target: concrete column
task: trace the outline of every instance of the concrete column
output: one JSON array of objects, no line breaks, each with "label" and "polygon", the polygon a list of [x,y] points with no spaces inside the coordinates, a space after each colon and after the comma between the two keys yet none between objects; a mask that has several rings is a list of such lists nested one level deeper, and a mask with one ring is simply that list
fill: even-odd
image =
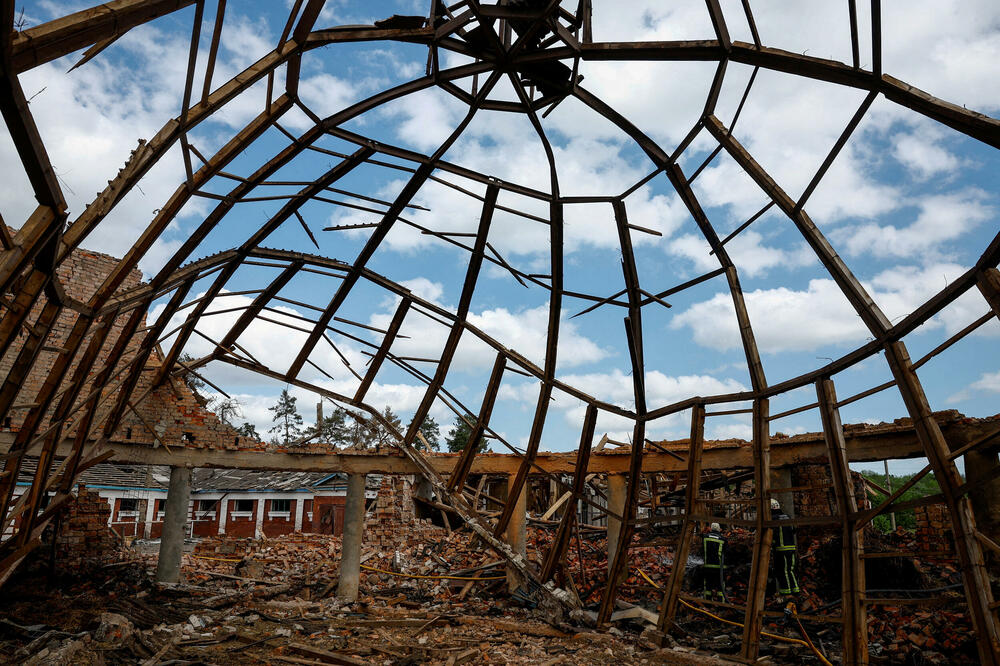
[{"label": "concrete column", "polygon": [[[627,482],[624,474],[608,474],[607,481],[608,510],[618,515],[624,515],[627,495]],[[617,550],[618,541],[622,527],[621,521],[609,514],[607,521],[608,530],[607,534],[608,564],[609,572],[613,563]]]},{"label": "concrete column", "polygon": [[224,495],[218,502],[219,521],[218,526],[218,534],[222,535],[225,534],[228,513],[227,510],[229,501]]},{"label": "concrete column", "polygon": [[[778,468],[772,468],[770,482],[771,487],[776,489],[793,487],[791,467],[780,467]],[[794,492],[790,491],[784,492],[772,493],[771,497],[778,500],[781,506],[782,511],[791,518],[796,517],[796,513],[794,500],[795,496]]]},{"label": "concrete column", "polygon": [[168,493],[165,507],[156,578],[158,582],[177,583],[180,578],[180,568],[187,522],[189,515],[189,502],[192,471],[188,468],[172,467],[170,477]]},{"label": "concrete column", "polygon": [[151,494],[147,493],[145,513],[144,532],[143,537],[148,540],[151,536],[152,524],[155,518],[154,507],[155,509],[156,498]]},{"label": "concrete column", "polygon": [[342,552],[337,590],[337,597],[342,600],[352,602],[357,600],[360,577],[360,564],[361,550],[364,528],[365,474],[349,474],[348,478],[342,542]]},{"label": "concrete column", "polygon": [[[514,510],[505,532],[505,539],[514,551],[522,556],[526,554],[526,507],[528,483],[525,483],[515,502]],[[520,575],[508,565],[506,574],[509,592],[513,592],[523,584]],[[508,489],[510,485],[508,481]]]},{"label": "concrete column", "polygon": [[295,499],[294,530],[296,532],[301,532],[302,528],[305,500],[301,498]]},{"label": "concrete column", "polygon": [[265,508],[267,503],[266,499],[261,498],[261,499],[256,500],[255,506],[257,511],[256,515],[255,534],[255,538],[259,538],[263,537],[263,533],[262,529],[263,525]]}]

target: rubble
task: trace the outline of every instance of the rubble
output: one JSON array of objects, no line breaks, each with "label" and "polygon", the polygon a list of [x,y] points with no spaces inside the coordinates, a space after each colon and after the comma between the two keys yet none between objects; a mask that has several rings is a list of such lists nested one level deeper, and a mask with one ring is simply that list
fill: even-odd
[{"label": "rubble", "polygon": [[[171,585],[151,583],[152,559],[132,568],[117,567],[56,592],[18,590],[6,599],[0,612],[36,625],[0,624],[0,659],[26,663],[98,663],[98,654],[108,663],[161,663],[173,660],[219,664],[272,663],[408,664],[511,663],[712,663],[713,656],[733,655],[740,648],[742,611],[698,600],[697,557],[687,563],[684,600],[674,637],[655,631],[658,604],[673,563],[673,539],[669,533],[639,532],[634,536],[630,567],[610,629],[600,632],[578,620],[556,625],[531,603],[530,589],[507,594],[504,562],[463,530],[447,531],[415,524],[392,543],[377,537],[363,547],[360,598],[353,604],[332,597],[338,574],[340,537],[296,533],[271,539],[206,538],[183,558],[184,583]],[[975,641],[963,604],[958,572],[945,561],[930,563],[898,558],[873,558],[882,573],[879,584],[938,591],[940,608],[882,604],[870,607],[868,628],[872,664],[941,663],[976,663]],[[819,586],[840,556],[838,536],[812,537],[800,548],[804,592],[795,598],[802,626],[812,640],[834,659],[839,656],[839,589],[835,582]],[[589,530],[569,550],[563,575],[591,609],[596,607],[607,570],[606,538],[601,531]],[[802,630],[782,616],[786,598],[768,593],[764,632],[788,641],[763,640],[760,654],[772,664],[819,663],[802,644]],[[735,528],[727,532],[727,604],[745,604],[752,533]],[[540,565],[554,532],[548,525],[528,527],[527,561]],[[886,537],[868,534],[867,550],[890,552],[914,546],[919,536],[901,531]],[[47,595],[44,613],[31,596]],[[869,589],[870,596],[891,593]]]}]

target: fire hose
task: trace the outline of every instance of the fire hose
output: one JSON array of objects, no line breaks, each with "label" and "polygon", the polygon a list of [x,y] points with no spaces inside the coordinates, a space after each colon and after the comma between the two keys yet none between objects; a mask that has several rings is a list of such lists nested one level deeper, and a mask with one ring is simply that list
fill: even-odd
[{"label": "fire hose", "polygon": [[[766,632],[761,632],[762,636],[783,642],[808,647],[825,666],[833,666],[831,662],[817,649],[809,638],[796,613],[794,604],[790,604],[790,608],[786,608],[786,613],[790,613],[796,620],[800,631],[806,640],[792,638]],[[700,607],[689,603],[683,599],[678,599],[679,602],[690,609],[703,614],[725,624],[740,627],[745,626],[741,623],[723,618]],[[658,589],[663,589],[639,568],[638,573],[649,583]]]}]

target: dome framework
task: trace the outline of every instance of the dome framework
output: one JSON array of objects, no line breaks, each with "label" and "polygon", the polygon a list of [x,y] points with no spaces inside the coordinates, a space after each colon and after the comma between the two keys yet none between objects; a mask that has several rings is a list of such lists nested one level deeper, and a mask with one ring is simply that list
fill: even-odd
[{"label": "dome framework", "polygon": [[[13,31],[14,2],[4,2],[0,107],[39,206],[15,234],[3,229],[0,281],[6,296],[0,328],[0,352],[14,356],[0,393],[0,418],[10,415],[24,379],[37,368],[58,317],[71,315],[73,324],[15,436],[0,479],[0,516],[25,516],[0,545],[0,576],[5,576],[37,545],[40,532],[67,499],[74,479],[141,396],[137,390],[146,363],[161,342],[172,339],[151,382],[153,387],[217,362],[314,391],[382,423],[446,499],[478,533],[530,578],[537,578],[502,539],[517,504],[512,498],[492,525],[477,515],[461,492],[476,452],[469,446],[447,478],[436,473],[415,448],[420,425],[438,399],[461,415],[474,414],[469,441],[492,436],[523,458],[508,495],[518,498],[537,454],[554,390],[586,403],[574,489],[579,496],[599,412],[625,417],[633,424],[625,513],[598,620],[609,619],[636,525],[647,424],[666,415],[692,410],[686,510],[676,560],[685,561],[694,531],[705,420],[711,406],[752,401],[755,507],[753,560],[740,657],[757,657],[771,542],[769,422],[796,411],[817,410],[823,423],[838,511],[831,521],[843,535],[843,630],[845,663],[867,662],[862,529],[897,498],[869,512],[859,511],[850,480],[839,407],[879,391],[899,391],[950,513],[965,592],[983,663],[1000,664],[1000,626],[966,489],[916,373],[917,367],[1000,314],[1000,234],[984,248],[976,264],[895,324],[888,319],[806,211],[808,201],[879,95],[994,148],[1000,148],[1000,121],[932,97],[882,71],[879,20],[873,20],[871,71],[860,67],[857,17],[851,12],[852,64],[771,49],[760,42],[749,1],[742,6],[754,43],[733,41],[718,0],[705,3],[716,39],[666,42],[593,42],[589,0],[570,11],[554,1],[432,3],[429,17],[397,17],[380,25],[316,29],[323,0],[296,0],[276,48],[230,80],[216,86],[212,74],[224,24],[225,2],[219,2],[203,81],[196,80],[205,1],[121,0],[22,31]],[[133,27],[194,4],[194,25],[181,113],[138,147],[108,185],[75,219],[69,219],[66,203],[17,75],[85,47],[88,60]],[[771,207],[787,216],[866,327],[871,339],[838,358],[774,385],[768,383],[728,242]],[[801,195],[791,197],[756,160],[715,112],[728,66],[734,63],[843,86],[867,94]],[[727,281],[752,388],[734,393],[690,397],[668,404],[647,404],[642,317],[644,309],[664,307],[668,298],[716,277]],[[668,151],[581,83],[580,64],[591,61],[703,61],[717,64],[703,112],[682,141]],[[567,96],[598,113],[634,141],[650,163],[650,175],[619,196],[563,196],[554,151],[540,120]],[[304,104],[298,92],[302,58],[319,47],[367,41],[396,41],[427,46],[427,73],[321,118]],[[266,239],[284,224],[307,226],[300,211],[363,166],[374,164],[405,173],[406,183],[392,201],[379,201],[378,220],[353,261],[265,247]],[[653,178],[667,179],[711,248],[719,267],[690,281],[653,293],[640,283],[631,234],[649,231],[629,223],[626,200],[630,193]],[[187,175],[94,295],[83,303],[68,296],[55,271],[94,231],[161,158],[179,146]],[[556,376],[561,317],[567,297],[625,310],[624,339],[632,369],[633,408],[588,395]],[[537,135],[550,172],[547,191],[503,180],[444,159],[481,110],[524,115]],[[544,361],[538,365],[470,323],[469,313],[481,271],[488,264],[549,295]],[[447,309],[368,268],[393,228],[406,224],[469,254],[457,308]],[[564,207],[581,201],[608,204],[613,208],[625,288],[614,296],[571,292],[564,287]],[[399,303],[378,344],[368,344],[370,361],[363,375],[346,365],[358,381],[353,394],[338,393],[302,377],[308,365],[330,376],[312,360],[316,348],[337,347],[329,335],[365,326],[338,315],[359,285],[393,295]],[[371,138],[344,127],[367,112],[435,87],[465,103],[467,114],[435,151],[425,154]],[[200,258],[197,249],[228,214],[310,151],[336,160],[323,174],[282,198],[282,206],[236,247]],[[721,239],[691,185],[702,169],[721,152],[729,155],[769,198],[766,208]],[[550,273],[538,276],[513,266],[487,240],[497,210],[538,218],[501,202],[504,194],[516,194],[546,206]],[[415,196],[429,181],[460,189],[447,175],[479,184],[484,193],[461,190],[480,206],[475,233],[455,233],[402,218]],[[181,354],[241,268],[264,265],[277,273],[269,286],[239,292],[252,299],[210,354],[188,362]],[[241,347],[239,338],[252,323],[284,304],[304,305],[311,313],[300,321],[268,320],[306,334],[289,367],[274,367]],[[913,362],[902,339],[966,293],[981,292],[991,311],[923,358]],[[540,384],[525,451],[509,445],[489,422],[503,380],[512,373],[526,375]],[[365,398],[381,368],[390,362],[427,386],[409,426],[397,432]],[[264,109],[212,155],[202,156],[189,140],[188,133],[261,81],[268,83]],[[199,195],[215,205],[145,286],[122,292],[119,287],[191,200]],[[444,386],[461,340],[476,337],[497,355],[480,405],[466,405]],[[430,373],[392,350],[406,318],[428,316],[448,332]],[[838,398],[832,376],[879,354],[884,355],[893,380],[852,396]],[[321,309],[279,297],[282,288],[307,271],[331,282],[332,298]],[[267,131],[280,131],[289,142],[246,177],[225,170]],[[537,582],[551,581],[571,538],[574,511],[567,511]],[[698,137],[713,140],[716,149],[700,168],[687,175],[678,161]],[[770,414],[770,399],[810,385],[817,399],[788,412]],[[27,452],[40,456],[31,489],[17,500],[12,492],[21,460]],[[668,627],[678,606],[682,572],[671,574],[661,609],[660,630]],[[73,454],[59,465],[54,456],[66,420],[74,421]],[[298,136],[286,130],[281,119],[294,108],[308,115],[313,125]],[[235,184],[225,195],[211,194],[206,186],[222,177]],[[472,62],[443,68],[444,51],[468,56]],[[501,81],[511,84],[516,101],[490,96]],[[342,154],[319,146],[329,136],[353,147]],[[155,302],[167,305],[151,326],[143,318]],[[561,603],[568,597],[551,585],[539,589]],[[135,355],[124,359],[125,342],[139,340]],[[42,498],[58,484],[59,495],[45,507]],[[210,285],[196,297],[191,291],[201,280]],[[167,330],[174,315],[182,316],[180,327]]]}]

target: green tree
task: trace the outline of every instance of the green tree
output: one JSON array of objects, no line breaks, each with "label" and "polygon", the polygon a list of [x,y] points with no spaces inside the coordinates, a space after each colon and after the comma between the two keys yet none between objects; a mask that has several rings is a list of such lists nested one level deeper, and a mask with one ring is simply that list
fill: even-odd
[{"label": "green tree", "polygon": [[308,432],[310,436],[314,435],[320,442],[332,444],[339,447],[351,445],[351,428],[347,421],[348,412],[339,406],[334,408],[333,413],[323,418],[322,422],[309,428]]},{"label": "green tree", "polygon": [[[428,415],[422,423],[419,430],[431,450],[438,451],[440,448],[440,427],[434,418]],[[424,449],[424,442],[418,437],[414,443],[415,448],[420,449]]]},{"label": "green tree", "polygon": [[[453,452],[458,452],[465,449],[471,434],[471,428],[466,421],[474,423],[477,419],[470,414],[466,414],[464,419],[460,417],[456,416],[453,428],[445,442],[448,451]],[[478,453],[486,450],[486,440],[481,436],[476,444]]]},{"label": "green tree", "polygon": [[253,423],[245,422],[235,429],[241,436],[260,441],[261,437]]},{"label": "green tree", "polygon": [[231,426],[233,425],[233,418],[243,417],[241,404],[236,399],[230,398],[219,398],[210,401],[212,410],[217,414],[222,422]]},{"label": "green tree", "polygon": [[[361,449],[379,449],[383,446],[393,445],[397,441],[391,430],[378,419],[374,418],[369,418],[353,412],[346,412],[351,421],[346,425],[347,439],[351,447]],[[402,422],[388,405],[379,415],[398,432],[402,430]]]},{"label": "green tree", "polygon": [[272,412],[272,421],[276,424],[267,431],[281,436],[279,443],[287,445],[302,438],[302,427],[303,420],[296,407],[297,399],[289,394],[286,387],[280,395],[276,404],[268,409]]},{"label": "green tree", "polygon": [[[377,451],[381,446],[391,446],[397,442],[396,437],[389,428],[380,421],[372,418],[369,422],[370,426],[368,434],[369,441],[373,443]],[[387,404],[384,409],[381,415],[384,420],[397,432],[402,431],[402,422]]]},{"label": "green tree", "polygon": [[[192,372],[185,372],[182,379],[194,395],[197,402],[203,407],[207,407],[211,401],[205,394],[206,383]],[[187,353],[182,353],[179,358],[179,362],[189,367],[195,361],[194,357]],[[182,364],[180,369],[184,369]]]},{"label": "green tree", "polygon": [[[940,488],[933,474],[929,473],[902,494],[897,501],[902,502],[913,500],[939,493]],[[916,518],[913,508],[895,512],[897,528],[912,530],[916,529]],[[891,529],[891,521],[887,512],[875,517],[872,523],[876,530],[887,534]],[[880,487],[885,487],[886,479],[884,474],[874,471],[864,470],[861,475]],[[890,475],[892,488],[896,489],[905,485],[914,475]],[[872,506],[876,506],[885,500],[885,496],[881,493],[869,488],[867,493]]]}]

